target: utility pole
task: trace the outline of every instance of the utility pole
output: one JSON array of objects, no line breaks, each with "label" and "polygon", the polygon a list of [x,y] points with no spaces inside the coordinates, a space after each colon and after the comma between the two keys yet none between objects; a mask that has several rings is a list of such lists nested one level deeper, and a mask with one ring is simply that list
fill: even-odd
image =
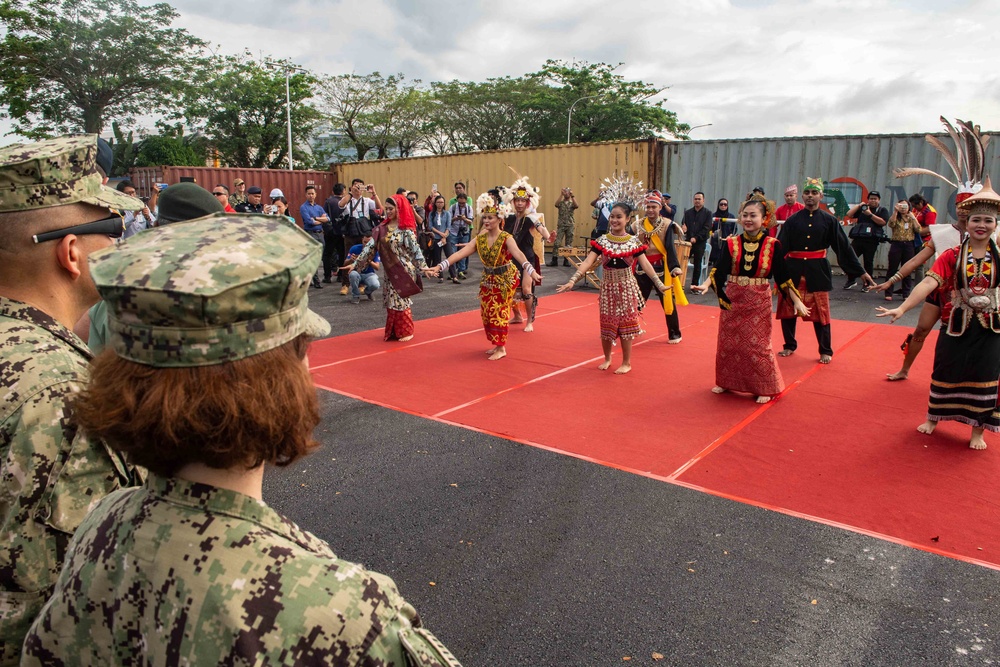
[{"label": "utility pole", "polygon": [[265,61],[265,65],[271,68],[284,70],[286,87],[286,106],[287,128],[288,154],[288,169],[293,171],[293,153],[292,130],[290,107],[290,76],[293,71],[306,72],[304,68],[299,67],[286,63],[277,63],[269,61]]}]

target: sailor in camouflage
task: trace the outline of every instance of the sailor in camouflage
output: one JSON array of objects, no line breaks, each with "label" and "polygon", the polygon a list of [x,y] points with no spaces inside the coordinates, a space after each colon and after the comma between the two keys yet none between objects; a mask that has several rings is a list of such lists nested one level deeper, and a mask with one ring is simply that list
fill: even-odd
[{"label": "sailor in camouflage", "polygon": [[21,665],[190,664],[288,665],[449,666],[460,663],[423,625],[414,608],[404,600],[391,579],[338,558],[328,545],[269,508],[261,498],[264,463],[285,465],[314,448],[311,432],[319,420],[316,393],[304,359],[309,338],[329,334],[329,324],[307,309],[308,288],[323,247],[289,221],[274,216],[218,215],[148,231],[93,259],[92,273],[109,310],[110,350],[95,361],[90,384],[75,406],[81,425],[150,470],[144,487],[114,493],[96,506],[76,533],[55,591],[29,632]]},{"label": "sailor in camouflage", "polygon": [[101,441],[86,438],[71,420],[70,398],[86,383],[91,356],[86,345],[72,331],[72,326],[99,297],[86,267],[87,256],[112,244],[110,237],[123,232],[121,217],[108,209],[140,210],[143,203],[104,186],[95,161],[98,154],[97,135],[84,135],[0,148],[0,666],[17,665],[25,633],[50,593],[58,575],[69,540],[91,507],[110,492],[137,482],[135,469]]}]

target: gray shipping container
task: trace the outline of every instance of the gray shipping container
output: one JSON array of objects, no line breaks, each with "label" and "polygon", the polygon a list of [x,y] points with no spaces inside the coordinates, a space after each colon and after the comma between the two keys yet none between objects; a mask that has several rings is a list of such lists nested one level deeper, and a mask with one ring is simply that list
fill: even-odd
[{"label": "gray shipping container", "polygon": [[[755,186],[762,186],[770,199],[782,205],[784,188],[793,183],[801,185],[805,177],[820,177],[830,183],[830,190],[838,190],[844,198],[830,193],[824,201],[839,218],[847,211],[839,210],[844,204],[853,205],[865,200],[870,189],[882,194],[882,205],[891,210],[896,202],[919,192],[937,209],[939,224],[955,220],[954,202],[956,190],[943,181],[927,176],[913,176],[897,180],[892,172],[895,167],[923,167],[955,180],[944,158],[926,141],[923,134],[833,136],[666,142],[664,148],[661,188],[671,193],[673,202],[680,209],[690,207],[694,192],[704,191],[707,205],[714,211],[718,198],[727,197],[734,209]],[[991,144],[987,150],[986,171],[999,177],[998,160]],[[883,244],[876,256],[876,267],[885,270],[887,244]],[[935,134],[950,147],[953,142],[947,134]]]}]

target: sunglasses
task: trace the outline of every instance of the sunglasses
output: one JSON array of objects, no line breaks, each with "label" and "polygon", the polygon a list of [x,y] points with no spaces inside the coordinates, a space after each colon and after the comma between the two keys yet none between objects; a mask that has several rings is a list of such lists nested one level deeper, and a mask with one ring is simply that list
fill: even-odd
[{"label": "sunglasses", "polygon": [[215,191],[211,193],[216,196],[225,196],[228,194],[227,193],[219,191]]},{"label": "sunglasses", "polygon": [[69,235],[105,235],[115,239],[121,238],[125,232],[124,218],[117,214],[107,218],[62,229],[42,233],[32,236],[33,240],[36,244],[65,237]]}]

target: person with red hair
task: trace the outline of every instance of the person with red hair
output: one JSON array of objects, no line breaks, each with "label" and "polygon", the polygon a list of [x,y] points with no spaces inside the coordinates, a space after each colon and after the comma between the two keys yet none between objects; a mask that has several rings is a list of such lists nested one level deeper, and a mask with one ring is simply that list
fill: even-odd
[{"label": "person with red hair", "polygon": [[372,233],[372,238],[365,246],[354,262],[341,268],[345,270],[362,270],[378,251],[382,263],[384,278],[383,302],[387,313],[384,339],[405,342],[413,339],[414,331],[411,296],[422,291],[421,273],[426,274],[430,272],[417,241],[415,216],[412,207],[403,195],[393,195],[384,201],[385,220]]}]

